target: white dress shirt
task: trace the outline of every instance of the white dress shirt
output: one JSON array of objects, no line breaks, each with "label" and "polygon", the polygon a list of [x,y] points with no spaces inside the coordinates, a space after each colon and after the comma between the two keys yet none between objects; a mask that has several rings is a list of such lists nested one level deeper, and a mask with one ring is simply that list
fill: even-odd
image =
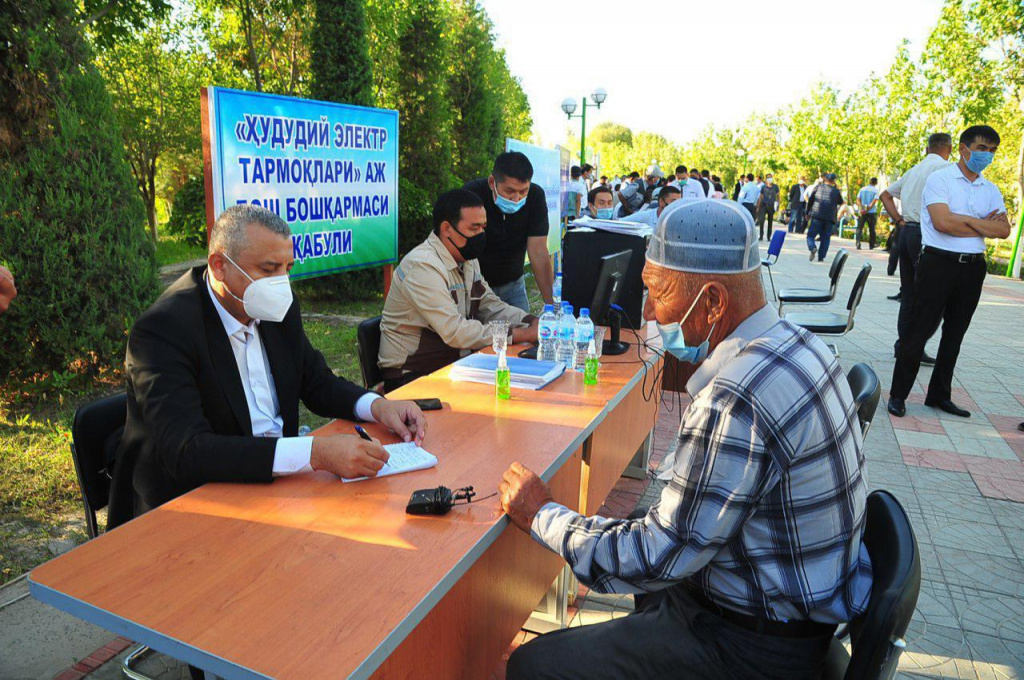
[{"label": "white dress shirt", "polygon": [[619,221],[647,224],[653,228],[656,226],[658,218],[658,213],[657,208],[647,208],[620,218]]},{"label": "white dress shirt", "polygon": [[692,199],[700,198],[701,199],[706,198],[706,196],[702,186],[699,181],[691,179],[679,185],[681,195],[681,199],[691,198]]},{"label": "white dress shirt", "polygon": [[[998,188],[991,182],[980,175],[972,182],[964,175],[959,166],[954,164],[931,174],[924,185],[922,200],[924,208],[937,204],[946,204],[952,213],[983,219],[993,211],[1006,212],[1004,200]],[[960,237],[941,232],[934,228],[929,211],[925,208],[922,212],[921,231],[923,245],[961,253],[985,253],[985,239],[981,236]]]},{"label": "white dress shirt", "polygon": [[936,154],[928,154],[924,159],[910,169],[898,180],[885,189],[895,198],[900,199],[900,212],[905,221],[922,223],[921,198],[925,183],[930,175],[936,171],[950,166],[949,162]]},{"label": "white dress shirt", "polygon": [[[280,413],[276,387],[259,331],[259,320],[254,320],[244,326],[224,308],[217,298],[207,279],[207,286],[210,297],[225,329],[237,365],[249,412],[253,437],[277,437],[272,472],[276,476],[312,471],[310,463],[313,437],[283,437],[283,419]],[[371,392],[360,397],[355,406],[355,416],[364,421],[375,421],[370,405],[381,396]]]}]

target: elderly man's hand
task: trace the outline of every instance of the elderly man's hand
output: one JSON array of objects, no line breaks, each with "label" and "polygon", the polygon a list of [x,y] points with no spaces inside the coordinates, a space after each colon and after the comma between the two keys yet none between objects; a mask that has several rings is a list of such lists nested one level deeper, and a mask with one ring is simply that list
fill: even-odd
[{"label": "elderly man's hand", "polygon": [[412,401],[392,401],[383,398],[374,400],[371,406],[371,411],[376,421],[388,427],[406,442],[413,441],[418,445],[424,440],[427,424],[426,419],[419,406]]},{"label": "elderly man's hand", "polygon": [[514,525],[525,532],[529,533],[535,516],[544,505],[553,500],[548,486],[534,473],[515,461],[504,474],[499,487],[499,495],[502,509],[507,514]]},{"label": "elderly man's hand", "polygon": [[17,295],[17,290],[15,285],[14,278],[10,271],[5,266],[0,266],[0,314],[6,312],[11,302]]}]

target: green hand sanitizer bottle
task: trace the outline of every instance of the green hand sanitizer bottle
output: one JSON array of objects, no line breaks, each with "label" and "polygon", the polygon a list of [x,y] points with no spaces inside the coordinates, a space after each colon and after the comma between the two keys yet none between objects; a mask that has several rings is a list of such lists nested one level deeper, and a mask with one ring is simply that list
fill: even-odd
[{"label": "green hand sanitizer bottle", "polygon": [[585,360],[584,381],[585,385],[596,385],[598,382],[598,372],[599,360],[596,354],[595,340],[592,338],[589,343],[587,356]]},{"label": "green hand sanitizer bottle", "polygon": [[506,353],[503,351],[499,354],[498,365],[496,370],[495,379],[496,395],[498,399],[506,400],[510,399],[510,389],[511,377],[510,370],[507,365]]}]

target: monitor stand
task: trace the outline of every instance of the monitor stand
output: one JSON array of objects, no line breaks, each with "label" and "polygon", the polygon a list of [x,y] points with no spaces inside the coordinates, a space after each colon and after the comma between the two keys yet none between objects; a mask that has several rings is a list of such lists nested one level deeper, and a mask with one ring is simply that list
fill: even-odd
[{"label": "monitor stand", "polygon": [[621,355],[627,352],[630,345],[620,340],[621,330],[621,319],[620,312],[613,309],[609,309],[610,338],[604,340],[602,347],[602,355],[607,355],[612,356]]}]

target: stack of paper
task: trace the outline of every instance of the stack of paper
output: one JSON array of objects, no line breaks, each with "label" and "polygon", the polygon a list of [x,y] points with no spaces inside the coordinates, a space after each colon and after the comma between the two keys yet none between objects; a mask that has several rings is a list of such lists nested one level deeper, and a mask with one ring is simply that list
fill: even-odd
[{"label": "stack of paper", "polygon": [[[549,384],[563,373],[565,369],[564,363],[532,360],[515,357],[507,357],[507,365],[510,371],[511,386],[524,389],[538,390]],[[476,353],[463,358],[453,364],[449,375],[453,380],[475,382],[494,385],[498,359],[498,355]]]},{"label": "stack of paper", "polygon": [[637,222],[631,222],[616,220],[603,220],[586,217],[581,217],[573,222],[574,228],[587,227],[615,233],[645,237],[653,235],[653,228],[648,224]]},{"label": "stack of paper", "polygon": [[[381,477],[431,468],[436,466],[438,462],[436,457],[412,442],[404,442],[383,446],[389,455],[389,460],[378,472],[376,476]],[[369,479],[367,476],[353,479],[342,478],[344,482],[351,482]]]}]

